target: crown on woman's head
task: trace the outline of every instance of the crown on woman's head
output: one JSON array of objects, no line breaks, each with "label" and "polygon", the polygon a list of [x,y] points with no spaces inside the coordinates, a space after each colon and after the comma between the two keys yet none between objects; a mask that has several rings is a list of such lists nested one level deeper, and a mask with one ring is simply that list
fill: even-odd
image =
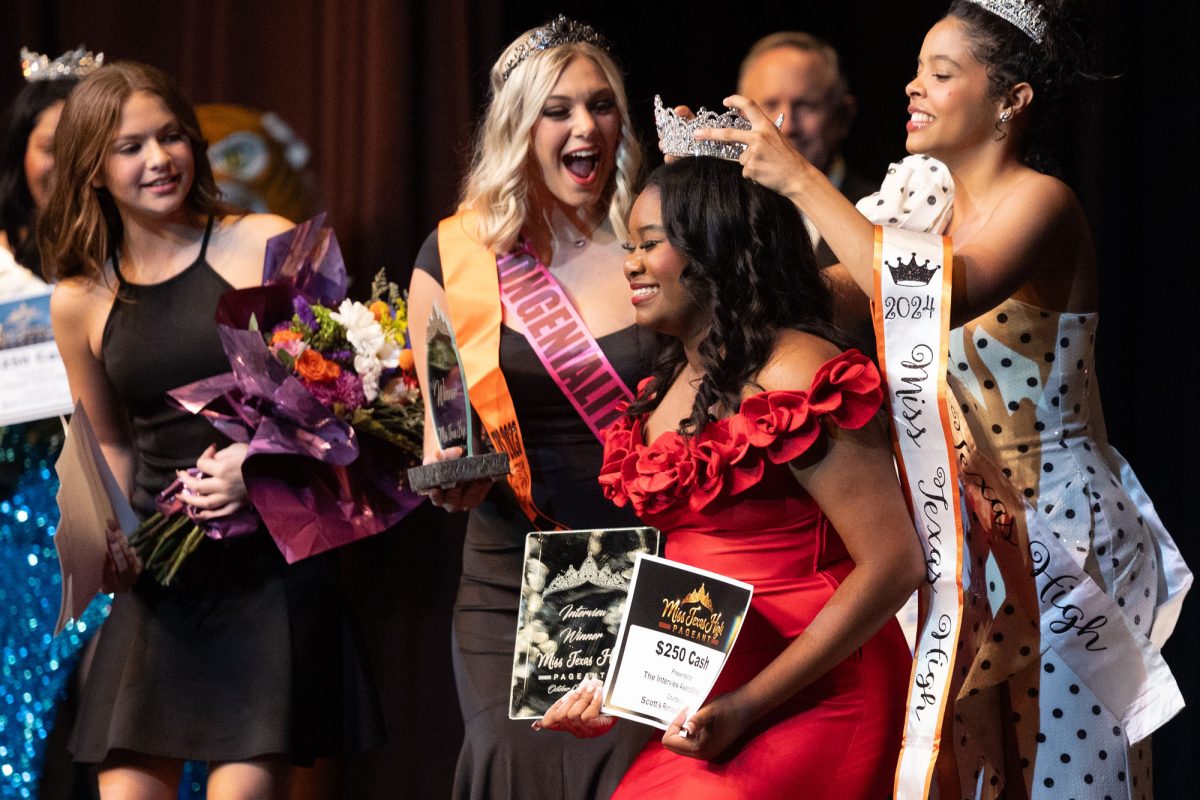
[{"label": "crown on woman's head", "polygon": [[104,64],[104,53],[93,54],[82,46],[66,53],[51,61],[48,55],[41,54],[23,47],[20,53],[22,73],[26,81],[30,82],[68,78],[83,78]]},{"label": "crown on woman's head", "polygon": [[[660,151],[666,156],[707,156],[737,161],[746,146],[740,143],[705,140],[694,140],[693,135],[697,130],[711,128],[732,128],[740,130],[751,130],[750,122],[735,107],[720,115],[701,107],[694,117],[686,119],[676,114],[674,110],[665,108],[660,95],[655,95],[654,112]],[[781,113],[774,123],[777,128],[781,126],[784,117]]]},{"label": "crown on woman's head", "polygon": [[1018,28],[1036,43],[1040,44],[1044,36],[1047,25],[1046,20],[1041,17],[1042,7],[1031,0],[969,0],[969,1],[1002,18]]},{"label": "crown on woman's head", "polygon": [[569,19],[561,14],[557,18],[533,31],[524,42],[517,45],[505,63],[502,72],[502,79],[506,81],[513,70],[527,58],[534,53],[570,43],[588,43],[606,51],[611,49],[606,39],[589,25]]}]

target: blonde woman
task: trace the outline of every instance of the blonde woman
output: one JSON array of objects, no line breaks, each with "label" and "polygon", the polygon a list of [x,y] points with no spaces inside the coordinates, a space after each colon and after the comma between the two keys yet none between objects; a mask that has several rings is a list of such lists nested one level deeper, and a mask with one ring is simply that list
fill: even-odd
[{"label": "blonde woman", "polygon": [[[466,733],[453,792],[459,798],[608,797],[641,743],[615,736],[585,742],[536,734],[527,723],[507,718],[525,533],[538,527],[624,527],[637,524],[634,515],[607,504],[596,481],[602,456],[597,427],[607,419],[610,395],[626,397],[647,369],[652,336],[638,331],[622,271],[624,228],[641,155],[631,129],[620,73],[593,29],[561,18],[517,37],[491,69],[491,96],[457,214],[442,222],[418,255],[410,292],[410,314],[419,375],[425,376],[425,326],[434,305],[450,315],[464,359],[471,400],[488,445],[508,452],[514,470],[505,482],[478,481],[431,492],[433,502],[449,511],[470,511],[454,624],[456,677]],[[583,386],[554,364],[578,366],[555,341],[592,342],[596,377]],[[426,460],[457,457],[457,452],[442,453],[433,432],[426,430]],[[514,282],[539,288],[514,302]]]}]

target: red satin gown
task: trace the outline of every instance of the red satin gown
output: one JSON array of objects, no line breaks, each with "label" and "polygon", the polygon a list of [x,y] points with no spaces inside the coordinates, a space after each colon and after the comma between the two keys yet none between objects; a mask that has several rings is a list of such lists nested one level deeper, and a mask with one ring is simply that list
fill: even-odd
[{"label": "red satin gown", "polygon": [[[630,502],[645,523],[667,532],[666,557],[754,584],[751,609],[711,697],[727,693],[751,679],[803,632],[853,567],[845,546],[819,507],[790,474],[787,464],[819,441],[827,424],[859,429],[873,417],[883,401],[878,372],[869,360],[853,349],[830,360],[818,372],[809,391],[767,391],[745,399],[737,415],[713,422],[689,441],[671,430],[645,445],[642,419],[623,417],[608,430],[601,479],[607,496],[620,506]],[[688,800],[863,798],[889,797],[900,741],[911,656],[898,624],[893,619],[858,651],[754,725],[718,760],[704,761],[670,753],[654,736],[625,775],[613,800],[684,798]]]}]

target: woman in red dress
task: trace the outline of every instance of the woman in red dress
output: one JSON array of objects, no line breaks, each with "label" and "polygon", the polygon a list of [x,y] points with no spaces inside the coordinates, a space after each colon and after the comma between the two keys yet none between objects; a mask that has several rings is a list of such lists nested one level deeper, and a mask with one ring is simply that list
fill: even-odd
[{"label": "woman in red dress", "polygon": [[[879,375],[870,361],[855,350],[842,352],[830,323],[831,302],[797,213],[785,200],[741,177],[738,164],[709,158],[684,158],[656,170],[632,209],[626,268],[639,324],[665,335],[663,352],[625,417],[608,429],[601,483],[615,504],[631,504],[645,523],[667,531],[666,557],[746,581],[755,586],[750,612],[717,684],[706,703],[691,716],[683,709],[663,737],[648,744],[622,781],[616,798],[881,798],[888,795],[898,754],[911,656],[893,616],[923,577],[922,553],[896,478],[885,430],[877,416],[882,400]],[[613,721],[601,715],[598,686],[584,685],[562,700],[540,724],[586,737],[606,731]]]}]

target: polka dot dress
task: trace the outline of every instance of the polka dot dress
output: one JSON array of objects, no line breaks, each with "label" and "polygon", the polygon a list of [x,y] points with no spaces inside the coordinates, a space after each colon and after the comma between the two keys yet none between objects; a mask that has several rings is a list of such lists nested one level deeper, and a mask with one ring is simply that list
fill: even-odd
[{"label": "polka dot dress", "polygon": [[[1158,604],[1159,543],[1170,538],[1152,523],[1158,519],[1132,499],[1144,496],[1130,472],[1122,479],[1123,460],[1107,443],[1092,369],[1097,315],[1052,313],[1011,299],[951,334],[949,380],[955,403],[954,416],[967,427],[978,451],[1001,470],[1011,502],[1036,514],[1036,522],[1055,537],[1087,573],[1113,597],[1133,628],[1148,636]],[[1026,585],[1006,585],[978,532],[968,536],[969,557],[962,643],[957,662],[959,701],[952,736],[964,797],[1001,797],[1005,781],[1022,780],[1031,798],[1152,798],[1149,740],[1131,749],[1118,721],[1053,650],[1040,651],[1037,621],[1021,608],[1032,608],[1033,579],[1026,573],[1007,573],[1010,581],[1023,580]]]}]

